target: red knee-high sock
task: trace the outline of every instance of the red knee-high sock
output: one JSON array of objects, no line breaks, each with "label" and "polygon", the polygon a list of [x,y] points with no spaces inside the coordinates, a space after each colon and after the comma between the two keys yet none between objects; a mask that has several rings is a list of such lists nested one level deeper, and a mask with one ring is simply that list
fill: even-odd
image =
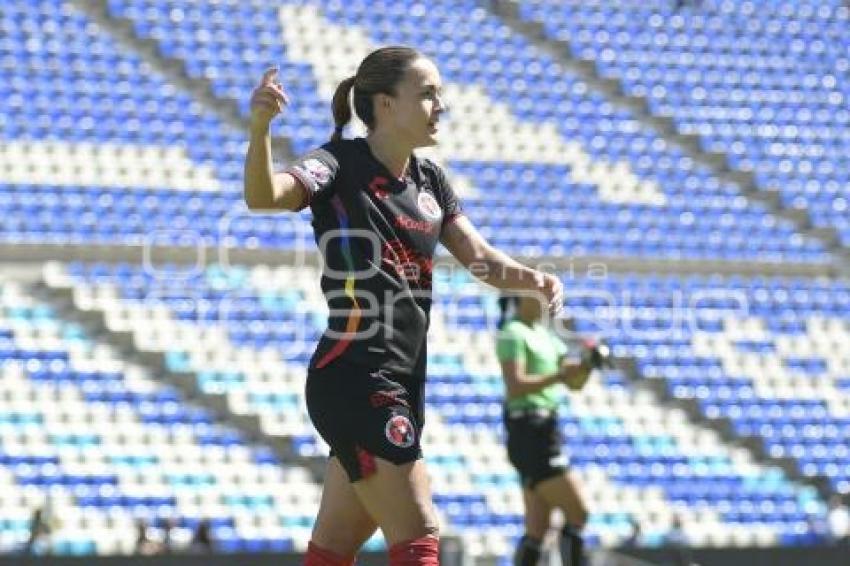
[{"label": "red knee-high sock", "polygon": [[431,535],[427,535],[416,539],[395,544],[389,550],[389,558],[390,566],[439,566],[439,538]]},{"label": "red knee-high sock", "polygon": [[319,547],[311,541],[308,544],[308,548],[304,558],[303,566],[353,566],[354,562],[354,557],[344,557],[326,549]]}]

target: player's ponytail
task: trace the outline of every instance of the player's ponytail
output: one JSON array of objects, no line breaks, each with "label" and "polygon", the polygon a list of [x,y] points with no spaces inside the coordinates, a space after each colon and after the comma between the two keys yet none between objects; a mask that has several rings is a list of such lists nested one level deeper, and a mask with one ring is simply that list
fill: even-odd
[{"label": "player's ponytail", "polygon": [[335,129],[331,139],[333,141],[339,141],[342,137],[343,130],[352,117],[351,107],[349,101],[350,94],[356,80],[356,76],[352,76],[340,82],[333,96],[332,103],[332,109],[335,125]]}]

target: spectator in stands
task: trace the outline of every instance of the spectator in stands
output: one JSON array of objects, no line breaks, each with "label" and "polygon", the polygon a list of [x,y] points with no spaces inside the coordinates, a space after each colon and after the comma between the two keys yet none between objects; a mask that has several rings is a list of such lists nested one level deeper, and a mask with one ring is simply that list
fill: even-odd
[{"label": "spectator in stands", "polygon": [[561,453],[561,440],[558,427],[558,407],[563,384],[575,392],[584,386],[593,370],[602,364],[601,350],[591,343],[581,345],[573,355],[569,355],[567,346],[544,321],[545,309],[537,296],[509,296],[499,299],[502,312],[496,349],[507,394],[504,415],[509,460],[517,470],[521,479],[525,506],[525,533],[519,541],[514,558],[515,566],[535,566],[539,561],[543,539],[549,528],[553,509],[560,509],[566,518],[560,539],[561,561],[566,566],[584,565],[582,531],[587,519],[587,510],[577,485],[569,473],[565,459]]},{"label": "spectator in stands", "polygon": [[630,516],[629,521],[631,531],[628,537],[623,542],[623,547],[628,548],[632,548],[640,546],[642,542],[642,528],[640,523],[634,517]]},{"label": "spectator in stands", "polygon": [[175,552],[175,542],[173,536],[178,524],[176,519],[172,517],[169,517],[164,520],[162,529],[163,533],[162,542],[162,553],[169,554]]},{"label": "spectator in stands", "polygon": [[162,545],[151,538],[149,525],[145,519],[140,518],[135,521],[136,529],[136,539],[134,553],[137,555],[145,555],[145,556],[158,554],[162,552]]},{"label": "spectator in stands", "polygon": [[50,499],[42,506],[38,507],[33,511],[30,522],[30,530],[28,538],[23,550],[24,554],[30,555],[35,553],[44,554],[50,554],[50,536],[52,532],[54,519]]},{"label": "spectator in stands", "polygon": [[43,504],[34,510],[31,516],[30,525],[30,532],[27,540],[22,551],[26,554],[52,554],[52,549],[51,536],[61,525],[61,521],[55,511],[52,497],[48,495]]},{"label": "spectator in stands", "polygon": [[[300,158],[283,172],[273,172],[269,126],[289,101],[273,69],[266,72],[252,96],[250,137],[245,166],[245,199],[249,209],[301,210],[309,205],[324,266],[321,286],[329,305],[329,324],[309,365],[305,396],[311,420],[331,449],[320,508],[305,561],[308,565],[350,565],[362,544],[380,527],[388,544],[391,564],[438,564],[438,526],[421,445],[433,257],[438,241],[481,279],[501,289],[539,291],[552,311],[560,309],[563,290],[558,278],[524,266],[492,247],[462,213],[459,201],[443,170],[432,161],[415,156],[413,149],[436,144],[440,118],[445,110],[440,74],[433,62],[409,47],[385,47],[372,52],[360,64],[356,74],[341,82],[333,98],[334,132],[330,142]],[[352,118],[351,97],[356,112],[369,131],[365,138],[343,139],[343,131]]]},{"label": "spectator in stands", "polygon": [[212,535],[211,524],[208,519],[202,519],[199,523],[193,534],[190,544],[190,551],[196,553],[210,553],[214,552],[214,543]]},{"label": "spectator in stands", "polygon": [[807,532],[802,543],[815,546],[826,545],[832,540],[831,529],[827,514],[813,512],[808,514],[806,519],[807,523]]},{"label": "spectator in stands", "polygon": [[664,542],[665,544],[672,552],[673,565],[677,566],[691,566],[693,562],[692,554],[690,548],[690,543],[679,515],[674,515],[671,527],[666,536]]},{"label": "spectator in stands", "polygon": [[828,520],[830,538],[833,543],[843,545],[850,545],[850,512],[847,507],[843,502],[841,495],[837,494],[833,494],[829,499],[827,520]]}]

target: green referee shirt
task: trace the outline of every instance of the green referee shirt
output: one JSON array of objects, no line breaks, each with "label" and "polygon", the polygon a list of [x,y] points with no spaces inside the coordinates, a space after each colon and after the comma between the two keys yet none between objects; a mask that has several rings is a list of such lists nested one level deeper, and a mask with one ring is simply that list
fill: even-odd
[{"label": "green referee shirt", "polygon": [[[504,325],[498,336],[496,350],[499,361],[515,361],[527,376],[547,376],[557,372],[562,358],[567,352],[567,346],[551,331],[545,325],[538,323],[529,326],[516,318]],[[558,405],[562,384],[554,384],[540,391],[512,399],[507,402],[507,408],[512,409],[538,408],[545,409],[556,409]]]}]

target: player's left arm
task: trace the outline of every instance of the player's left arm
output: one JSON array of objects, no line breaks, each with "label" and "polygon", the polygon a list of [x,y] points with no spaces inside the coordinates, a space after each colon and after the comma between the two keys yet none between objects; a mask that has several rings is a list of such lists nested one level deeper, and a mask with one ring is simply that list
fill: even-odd
[{"label": "player's left arm", "polygon": [[543,293],[549,302],[550,310],[558,311],[563,301],[563,287],[561,281],[555,276],[525,266],[494,247],[486,240],[465,215],[459,214],[448,221],[442,229],[440,241],[458,261],[462,265],[473,275],[480,280],[501,290],[526,291],[534,291]]}]

